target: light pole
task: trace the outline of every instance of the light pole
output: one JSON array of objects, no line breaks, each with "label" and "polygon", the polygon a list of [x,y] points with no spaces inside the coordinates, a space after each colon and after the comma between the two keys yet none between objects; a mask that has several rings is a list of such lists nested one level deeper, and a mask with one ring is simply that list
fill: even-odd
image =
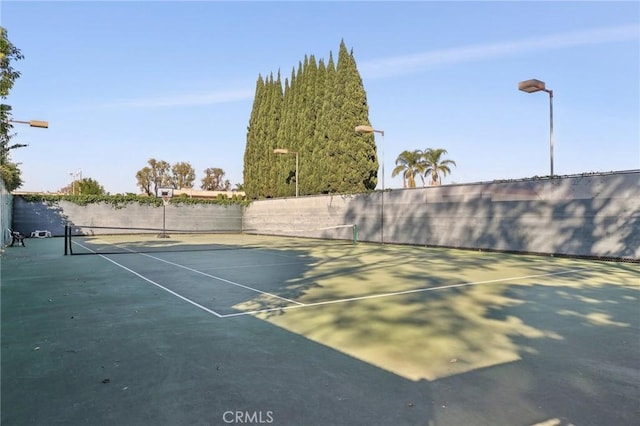
[{"label": "light pole", "polygon": [[382,139],[381,148],[381,172],[382,176],[381,183],[382,187],[381,204],[381,233],[380,240],[382,245],[384,242],[384,195],[385,189],[384,156],[384,130],[377,130],[370,126],[366,125],[359,125],[355,127],[355,132],[359,134],[368,134],[377,133],[381,134]]},{"label": "light pole", "polygon": [[76,179],[79,175],[80,180],[79,178],[80,182],[82,179],[82,171],[80,170],[77,172],[69,172],[69,175],[73,177],[72,188],[72,195],[75,195],[75,185]]},{"label": "light pole", "polygon": [[299,195],[299,156],[298,152],[291,151],[287,149],[286,149],[277,148],[273,150],[274,154],[295,154],[296,163],[295,170],[295,196],[298,197]]},{"label": "light pole", "polygon": [[381,150],[381,172],[382,178],[381,182],[383,191],[385,190],[384,171],[384,130],[377,130],[370,126],[364,125],[360,125],[355,127],[355,132],[360,134],[365,133],[363,134],[377,133],[381,134],[382,139]]},{"label": "light pole", "polygon": [[8,121],[14,123],[27,124],[31,127],[44,128],[48,128],[48,123],[47,121],[33,120],[26,121],[14,120],[10,120]]},{"label": "light pole", "polygon": [[550,115],[550,176],[553,177],[554,175],[554,156],[553,152],[554,150],[553,127],[553,91],[546,88],[545,83],[539,80],[533,79],[529,80],[523,81],[518,84],[518,89],[524,92],[529,93],[534,93],[539,91],[543,91],[549,93]]},{"label": "light pole", "polygon": [[[4,124],[12,123],[27,124],[32,127],[47,128],[48,128],[48,122],[46,121],[34,120],[27,121],[15,120],[7,120]],[[5,155],[6,153],[6,148],[4,148],[0,151],[0,155]],[[27,145],[25,145],[16,145],[19,147],[23,147]],[[5,130],[8,132],[8,129]]]}]

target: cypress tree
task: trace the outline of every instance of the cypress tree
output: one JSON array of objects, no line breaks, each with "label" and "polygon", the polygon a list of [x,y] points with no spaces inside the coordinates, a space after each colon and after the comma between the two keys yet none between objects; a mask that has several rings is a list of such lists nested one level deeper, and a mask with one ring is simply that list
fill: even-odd
[{"label": "cypress tree", "polygon": [[337,131],[338,122],[340,121],[339,100],[340,93],[337,87],[337,73],[333,58],[332,52],[330,52],[326,70],[326,74],[324,84],[324,93],[319,126],[321,131],[319,135],[319,147],[321,156],[320,160],[324,166],[322,169],[322,175],[321,193],[335,193],[340,191],[342,178],[341,174],[342,170],[340,159],[341,155],[338,144]]},{"label": "cypress tree", "polygon": [[278,132],[282,113],[283,97],[283,90],[279,71],[275,81],[271,73],[266,89],[266,96],[265,101],[267,110],[262,125],[265,131],[260,150],[262,157],[260,163],[262,168],[257,172],[261,172],[265,178],[262,182],[260,195],[268,198],[276,196],[277,177],[276,160],[273,150],[278,147]]},{"label": "cypress tree", "polygon": [[260,176],[257,172],[260,157],[259,150],[262,130],[260,118],[262,114],[264,91],[265,93],[265,82],[260,74],[256,83],[256,87],[252,110],[247,129],[247,139],[244,156],[243,185],[244,190],[248,198],[256,198],[259,196]]},{"label": "cypress tree", "polygon": [[366,95],[352,51],[348,52],[345,42],[341,41],[337,65],[331,51],[326,66],[322,59],[317,62],[313,55],[307,56],[292,70],[290,80],[285,80],[283,89],[280,72],[274,80],[273,73],[265,82],[259,77],[247,135],[247,145],[245,151],[245,189],[249,197],[289,196],[295,193],[295,156],[278,156],[273,154],[273,148],[284,148],[299,154],[300,195],[325,193],[363,192],[376,188],[378,163],[373,135],[357,135],[354,130],[357,125],[369,123]]},{"label": "cypress tree", "polygon": [[342,111],[343,124],[340,128],[347,132],[344,136],[349,145],[348,152],[348,158],[344,168],[345,176],[345,182],[350,190],[355,189],[359,192],[376,189],[378,165],[374,135],[354,136],[354,130],[357,125],[369,123],[368,116],[368,107],[365,90],[353,56],[353,51],[348,52],[343,40],[340,49],[338,72],[341,88],[344,92]]}]

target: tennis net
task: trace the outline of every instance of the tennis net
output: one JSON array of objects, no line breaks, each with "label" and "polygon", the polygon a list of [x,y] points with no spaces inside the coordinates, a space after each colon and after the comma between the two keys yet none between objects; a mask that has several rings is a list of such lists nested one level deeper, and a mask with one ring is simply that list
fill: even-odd
[{"label": "tennis net", "polygon": [[292,248],[325,244],[357,244],[357,225],[340,225],[322,228],[310,229],[264,230],[225,231],[217,230],[187,230],[152,228],[141,228],[71,225],[66,225],[64,255],[95,254],[114,254],[222,250],[257,248]]}]

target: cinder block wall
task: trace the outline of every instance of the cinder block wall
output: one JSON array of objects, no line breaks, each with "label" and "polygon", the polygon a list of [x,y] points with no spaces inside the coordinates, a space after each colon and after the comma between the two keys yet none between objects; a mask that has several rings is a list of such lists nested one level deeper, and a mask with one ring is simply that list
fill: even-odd
[{"label": "cinder block wall", "polygon": [[[635,259],[640,260],[640,170],[549,179],[496,182],[409,189],[397,189],[367,194],[302,197],[254,201],[249,207],[206,205],[171,205],[166,208],[166,229],[218,230],[240,230],[281,235],[351,239],[352,228],[326,229],[340,225],[358,224],[359,240],[363,241],[510,251]],[[65,201],[54,203],[27,203],[18,195],[14,198],[13,227],[28,235],[36,229],[49,230],[55,235],[63,235],[65,222],[70,221],[77,225],[138,227],[162,228],[162,208],[131,204],[119,209],[104,203],[81,206]]]},{"label": "cinder block wall", "polygon": [[[64,236],[64,225],[69,222],[74,225],[81,226],[130,227],[139,228],[150,228],[163,229],[163,207],[150,206],[133,203],[117,208],[107,203],[99,203],[82,206],[67,201],[51,202],[26,202],[21,196],[16,196],[14,200],[14,227],[27,235],[36,230],[49,230],[53,236]],[[222,206],[218,205],[200,205],[178,204],[166,206],[165,215],[166,229],[191,230],[240,231],[242,227],[242,208],[237,205]],[[101,233],[98,229],[94,233]]]},{"label": "cinder block wall", "polygon": [[277,234],[290,234],[294,229],[308,230],[299,234],[305,236],[322,236],[329,233],[320,228],[343,224],[356,223],[359,227],[359,240],[366,241],[482,249],[636,259],[640,259],[640,171],[547,179],[497,182],[397,190],[349,196],[326,196],[257,201],[245,209],[244,228],[268,230]]}]

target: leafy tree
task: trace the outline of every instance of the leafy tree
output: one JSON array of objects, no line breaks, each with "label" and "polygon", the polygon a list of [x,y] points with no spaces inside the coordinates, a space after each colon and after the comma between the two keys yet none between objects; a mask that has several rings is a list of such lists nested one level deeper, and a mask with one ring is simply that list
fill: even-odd
[{"label": "leafy tree", "polygon": [[91,178],[83,178],[83,179],[75,181],[60,189],[59,192],[66,194],[87,195],[95,195],[99,196],[106,195],[106,192],[103,187],[95,180]]},{"label": "leafy tree", "polygon": [[[12,191],[22,185],[21,174],[17,164],[9,160],[9,151],[13,149],[26,146],[23,144],[18,144],[10,145],[10,141],[14,134],[11,134],[13,127],[10,121],[12,117],[11,112],[11,106],[2,103],[0,106],[0,177],[4,180],[7,190]],[[19,49],[14,46],[8,39],[6,29],[0,26],[0,98],[6,99],[15,82],[20,76],[20,72],[15,70],[12,66],[12,62],[23,59],[24,57]]]},{"label": "leafy tree", "polygon": [[229,180],[223,180],[225,173],[223,169],[219,168],[208,168],[204,170],[205,175],[201,182],[201,189],[211,191],[227,191],[231,189],[231,185]]},{"label": "leafy tree", "polygon": [[174,187],[174,178],[170,173],[171,167],[168,162],[156,159],[151,157],[148,161],[148,165],[136,173],[137,185],[148,195],[158,196],[158,189],[162,187]]},{"label": "leafy tree", "polygon": [[449,165],[457,166],[456,165],[455,161],[447,159],[442,159],[443,155],[447,154],[447,150],[439,148],[435,149],[431,148],[427,148],[423,154],[423,165],[425,178],[430,174],[431,180],[430,185],[441,185],[440,172],[445,176],[451,172]]},{"label": "leafy tree", "polygon": [[12,191],[21,186],[23,182],[21,178],[21,172],[17,164],[10,161],[6,161],[2,164],[0,164],[0,177],[5,182],[5,187],[8,191]]},{"label": "leafy tree", "polygon": [[143,192],[145,194],[149,196],[153,195],[154,193],[152,189],[153,185],[153,180],[151,167],[146,166],[142,169],[136,173],[137,184]]},{"label": "leafy tree", "polygon": [[411,151],[405,150],[399,154],[395,162],[396,166],[392,172],[392,178],[402,173],[403,181],[403,188],[416,188],[415,176],[420,176],[424,185],[424,179],[422,175],[424,171],[423,155],[422,151],[418,150]]},{"label": "leafy tree", "polygon": [[15,82],[20,76],[20,72],[15,70],[11,65],[12,61],[20,60],[24,58],[20,50],[13,45],[9,40],[7,36],[7,31],[4,27],[0,26],[0,69],[2,73],[0,81],[0,97],[6,99]]},{"label": "leafy tree", "polygon": [[195,171],[193,167],[187,162],[178,162],[173,165],[171,169],[172,175],[170,180],[173,187],[177,189],[186,188],[192,188],[195,180]]},{"label": "leafy tree", "polygon": [[84,178],[76,182],[78,193],[82,195],[105,195],[104,187],[100,185],[97,181],[91,178]]},{"label": "leafy tree", "polygon": [[171,186],[171,179],[169,175],[170,166],[168,162],[151,158],[152,159],[147,160],[151,170],[151,180],[153,188],[153,193],[156,197],[158,194],[158,189],[162,187],[166,187]]}]

